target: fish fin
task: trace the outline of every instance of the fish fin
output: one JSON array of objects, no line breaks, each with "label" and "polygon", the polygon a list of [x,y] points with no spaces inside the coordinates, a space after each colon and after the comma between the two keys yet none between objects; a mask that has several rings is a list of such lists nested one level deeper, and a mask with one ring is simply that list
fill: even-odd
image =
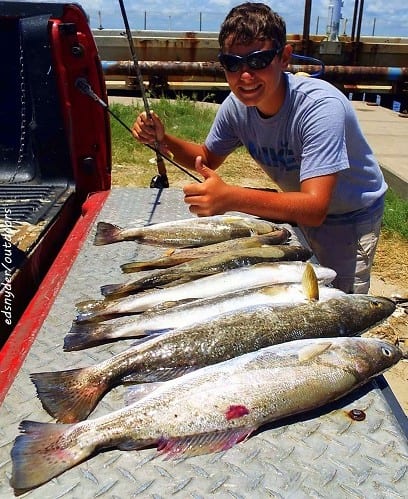
[{"label": "fish fin", "polygon": [[47,482],[86,459],[91,454],[91,449],[78,445],[74,438],[70,439],[64,438],[73,425],[34,422],[25,420],[21,422],[19,429],[23,433],[16,438],[11,452],[12,466],[12,475],[10,481],[16,495],[20,495]]},{"label": "fish fin", "polygon": [[305,266],[305,269],[303,273],[302,280],[302,287],[305,294],[308,300],[319,301],[319,286],[317,277],[313,267],[311,263],[307,262]]},{"label": "fish fin", "polygon": [[158,453],[166,455],[166,459],[177,458],[183,456],[192,456],[217,452],[224,451],[234,446],[234,445],[247,439],[256,428],[239,428],[225,431],[213,432],[177,438],[171,438],[161,437],[157,444]]},{"label": "fish fin", "polygon": [[[143,382],[149,383],[151,382],[153,383],[167,381],[181,376],[189,372],[193,371],[197,369],[197,367],[177,367],[173,368],[164,368],[153,371],[149,373],[142,374],[143,378]],[[121,378],[121,383],[139,383],[141,379],[141,375],[135,372],[134,374],[129,374]]]},{"label": "fish fin", "polygon": [[106,343],[113,339],[117,339],[112,333],[114,326],[110,324],[84,323],[76,323],[74,322],[70,330],[64,338],[63,351],[76,351]]},{"label": "fish fin", "polygon": [[164,382],[153,382],[151,383],[143,383],[129,387],[125,396],[125,405],[127,406],[132,404],[140,400],[148,395],[163,385]]},{"label": "fish fin", "polygon": [[328,341],[324,341],[316,344],[309,345],[303,348],[299,351],[298,356],[299,362],[306,362],[311,360],[319,355],[328,349],[332,346],[332,342]]},{"label": "fish fin", "polygon": [[29,376],[36,387],[37,394],[44,408],[51,416],[64,423],[73,423],[84,419],[90,414],[109,387],[107,382],[100,376],[96,376],[92,379],[89,373],[91,368],[81,368],[64,371],[34,373]]},{"label": "fish fin", "polygon": [[94,241],[94,245],[98,246],[99,245],[104,245],[113,243],[117,242],[121,240],[120,233],[122,228],[110,223],[104,222],[98,222]]},{"label": "fish fin", "polygon": [[176,249],[177,248],[169,248],[164,252],[164,256],[167,257],[169,257],[175,253]]}]

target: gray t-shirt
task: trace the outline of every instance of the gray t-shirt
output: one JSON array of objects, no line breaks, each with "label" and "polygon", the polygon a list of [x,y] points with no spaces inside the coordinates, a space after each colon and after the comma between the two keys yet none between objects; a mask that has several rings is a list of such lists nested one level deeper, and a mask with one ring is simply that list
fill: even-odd
[{"label": "gray t-shirt", "polygon": [[284,104],[275,116],[268,118],[262,118],[255,107],[247,107],[231,93],[221,105],[205,143],[209,150],[218,155],[227,155],[241,145],[245,146],[251,155],[268,175],[285,191],[299,191],[301,180],[338,172],[338,179],[329,209],[329,214],[342,214],[370,207],[383,195],[387,188],[380,168],[362,132],[352,105],[340,91],[325,81],[312,78],[300,77],[285,72],[287,88]]}]

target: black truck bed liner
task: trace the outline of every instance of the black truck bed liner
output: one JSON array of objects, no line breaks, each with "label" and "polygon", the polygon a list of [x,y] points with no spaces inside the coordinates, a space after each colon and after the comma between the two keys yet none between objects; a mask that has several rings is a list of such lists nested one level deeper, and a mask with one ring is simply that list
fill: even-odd
[{"label": "black truck bed liner", "polygon": [[[263,428],[247,441],[225,452],[167,462],[153,449],[129,452],[113,450],[98,455],[30,493],[28,497],[46,499],[61,497],[78,498],[111,497],[192,498],[308,498],[312,497],[405,498],[407,493],[408,461],[408,443],[403,427],[407,420],[398,420],[386,395],[387,386],[382,376],[345,398],[320,410],[281,421]],[[82,300],[100,298],[99,285],[126,280],[119,268],[120,264],[139,258],[157,255],[161,250],[129,242],[105,246],[93,246],[95,223],[34,342],[0,409],[0,498],[14,497],[8,482],[11,472],[10,450],[21,420],[51,421],[37,397],[28,375],[33,372],[74,368],[95,363],[123,350],[133,340],[127,340],[78,352],[62,352],[63,339],[75,316],[75,303]],[[118,189],[111,191],[98,219],[122,225],[138,222],[144,224],[189,217],[189,213],[182,200],[182,191],[175,189]],[[117,387],[104,397],[92,417],[122,407],[125,388]],[[363,410],[367,416],[364,421],[352,421],[346,413],[353,408]]]},{"label": "black truck bed liner", "polygon": [[4,46],[0,86],[0,310],[4,311],[6,320],[1,324],[0,350],[17,323],[80,214],[81,207],[90,193],[102,191],[110,188],[110,172],[111,158],[109,117],[107,112],[78,90],[76,83],[79,78],[86,80],[103,100],[107,101],[106,90],[98,54],[85,13],[78,4],[47,2],[0,2],[0,45]]}]

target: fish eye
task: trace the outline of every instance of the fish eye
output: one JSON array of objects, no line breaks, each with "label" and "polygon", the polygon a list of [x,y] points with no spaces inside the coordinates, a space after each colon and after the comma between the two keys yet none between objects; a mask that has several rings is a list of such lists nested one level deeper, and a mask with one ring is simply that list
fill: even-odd
[{"label": "fish eye", "polygon": [[382,347],[382,351],[383,355],[387,357],[391,357],[392,355],[392,353],[391,349],[384,347]]}]

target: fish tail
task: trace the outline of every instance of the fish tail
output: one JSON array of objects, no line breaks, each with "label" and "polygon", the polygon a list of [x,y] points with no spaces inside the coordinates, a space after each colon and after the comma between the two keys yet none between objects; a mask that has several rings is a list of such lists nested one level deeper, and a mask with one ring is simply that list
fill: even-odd
[{"label": "fish tail", "polygon": [[23,433],[16,438],[11,452],[12,464],[12,475],[9,483],[13,487],[16,496],[20,495],[47,482],[86,459],[93,449],[79,444],[76,438],[68,434],[74,425],[35,422],[22,420],[19,429]]},{"label": "fish tail", "polygon": [[104,245],[114,243],[122,240],[121,236],[121,232],[122,228],[110,223],[104,222],[98,222],[94,241],[94,245]]},{"label": "fish tail", "polygon": [[64,351],[76,351],[95,346],[106,342],[111,339],[116,337],[112,334],[113,329],[112,325],[105,324],[85,323],[87,324],[74,323],[64,339],[64,343],[63,347]]},{"label": "fish tail", "polygon": [[99,315],[105,315],[104,312],[107,306],[107,302],[103,300],[88,300],[76,304],[77,315],[76,319],[78,322],[82,322],[96,320]]},{"label": "fish tail", "polygon": [[38,396],[44,408],[48,413],[59,421],[65,423],[71,423],[83,420],[90,414],[109,387],[106,379],[99,375],[94,375],[92,368],[81,368],[72,370],[51,372],[33,373],[30,377],[36,388]]},{"label": "fish tail", "polygon": [[100,290],[102,295],[106,297],[114,296],[123,295],[123,293],[126,293],[127,286],[125,284],[119,283],[121,284],[109,284],[101,286]]},{"label": "fish tail", "polygon": [[120,267],[123,273],[129,273],[138,272],[146,270],[152,270],[157,268],[156,264],[157,260],[151,260],[149,261],[138,261],[126,263],[121,265]]},{"label": "fish tail", "polygon": [[148,270],[164,269],[167,268],[196,259],[195,257],[191,256],[167,256],[159,258],[150,260],[129,262],[121,265],[121,269],[123,273],[130,273]]}]

